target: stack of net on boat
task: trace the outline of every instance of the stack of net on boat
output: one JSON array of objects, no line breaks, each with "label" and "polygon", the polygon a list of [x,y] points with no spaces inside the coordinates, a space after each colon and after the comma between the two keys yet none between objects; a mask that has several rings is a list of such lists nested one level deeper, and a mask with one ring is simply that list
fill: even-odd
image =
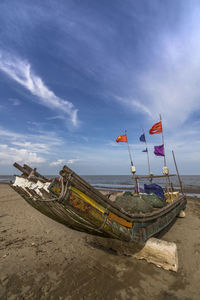
[{"label": "stack of net on boat", "polygon": [[161,208],[167,205],[166,201],[163,199],[154,194],[135,194],[131,192],[126,192],[121,195],[116,197],[115,202],[118,205],[122,208],[128,213],[146,213],[151,212],[156,208]]}]

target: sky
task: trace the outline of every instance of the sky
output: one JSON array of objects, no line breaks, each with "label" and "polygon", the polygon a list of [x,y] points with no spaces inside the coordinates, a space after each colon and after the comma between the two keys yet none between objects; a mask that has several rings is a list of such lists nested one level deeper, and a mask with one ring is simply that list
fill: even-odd
[{"label": "sky", "polygon": [[146,146],[138,140],[144,128],[149,151],[151,170],[154,174],[162,173],[163,157],[154,156],[154,146],[162,144],[162,134],[149,135],[149,129],[157,122],[162,114],[162,120],[167,164],[171,173],[175,172],[171,151],[174,150],[180,174],[200,174],[200,2],[195,0],[134,0],[83,0],[42,0],[17,0],[0,0],[0,174],[13,174],[17,172],[12,166],[15,161],[21,164],[25,163],[37,168],[41,174],[57,174],[65,164],[79,174],[130,174],[130,161],[126,143],[116,143],[116,138],[127,130],[127,136],[134,163],[138,174],[148,174],[146,153],[142,152]]}]

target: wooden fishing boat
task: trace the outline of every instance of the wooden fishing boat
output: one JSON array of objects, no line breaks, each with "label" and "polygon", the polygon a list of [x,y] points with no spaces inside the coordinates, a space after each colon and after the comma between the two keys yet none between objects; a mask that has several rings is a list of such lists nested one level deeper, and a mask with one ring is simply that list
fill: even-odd
[{"label": "wooden fishing boat", "polygon": [[144,243],[147,239],[161,231],[170,224],[181,211],[185,209],[187,200],[184,194],[180,195],[174,192],[174,199],[172,199],[173,193],[170,194],[171,199],[164,208],[155,209],[151,212],[145,213],[129,213],[109,198],[110,194],[104,195],[98,190],[94,188],[69,168],[65,165],[60,172],[60,178],[49,180],[27,165],[21,166],[15,162],[14,166],[22,172],[22,176],[15,176],[15,180],[10,186],[18,193],[31,205],[42,213],[55,220],[67,226],[80,231],[84,231],[92,234],[119,239],[123,241]]}]

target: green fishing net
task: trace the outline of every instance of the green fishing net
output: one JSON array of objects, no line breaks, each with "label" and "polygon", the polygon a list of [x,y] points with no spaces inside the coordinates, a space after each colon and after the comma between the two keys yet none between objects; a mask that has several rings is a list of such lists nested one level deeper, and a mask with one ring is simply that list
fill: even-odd
[{"label": "green fishing net", "polygon": [[152,208],[161,208],[165,206],[167,204],[164,199],[161,198],[155,194],[151,193],[153,194],[141,194],[142,199],[149,203],[154,207]]},{"label": "green fishing net", "polygon": [[134,214],[135,213],[147,213],[152,212],[154,208],[161,208],[165,206],[166,202],[161,198],[154,194],[141,194],[137,195],[131,192],[126,192],[121,196],[116,197],[115,202],[118,205],[122,208],[128,213]]}]

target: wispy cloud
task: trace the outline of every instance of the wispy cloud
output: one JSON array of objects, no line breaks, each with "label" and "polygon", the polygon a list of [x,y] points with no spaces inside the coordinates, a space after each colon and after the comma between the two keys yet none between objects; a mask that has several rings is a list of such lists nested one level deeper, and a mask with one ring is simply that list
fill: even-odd
[{"label": "wispy cloud", "polygon": [[65,117],[60,115],[55,115],[57,116],[47,117],[46,120],[54,120],[58,119],[62,120],[66,118]]},{"label": "wispy cloud", "polygon": [[191,116],[195,112],[200,110],[200,92],[199,88],[200,68],[200,46],[199,37],[200,33],[199,22],[199,16],[195,21],[195,17],[188,12],[187,18],[187,22],[183,24],[179,31],[162,34],[160,39],[157,43],[157,61],[153,61],[151,68],[142,72],[139,78],[138,85],[144,96],[140,103],[155,114],[162,113],[166,121],[167,127],[172,127],[184,124]]},{"label": "wispy cloud", "polygon": [[21,103],[19,99],[13,98],[9,98],[8,101],[14,106],[19,106]]},{"label": "wispy cloud", "polygon": [[138,112],[146,114],[148,117],[152,117],[152,113],[151,111],[145,103],[143,103],[140,101],[133,98],[129,98],[125,97],[125,98],[117,96],[115,96],[113,97],[121,103],[119,104],[125,105],[134,110],[138,111]]},{"label": "wispy cloud", "polygon": [[48,131],[38,131],[38,129],[36,134],[29,134],[17,133],[16,131],[8,130],[2,127],[0,127],[0,141],[5,140],[13,144],[23,145],[24,146],[25,144],[30,147],[33,147],[33,145],[45,145],[46,147],[54,145],[55,146],[62,145],[62,141],[54,132]]},{"label": "wispy cloud", "polygon": [[30,91],[32,95],[36,96],[39,104],[43,105],[53,110],[56,110],[63,114],[67,115],[70,120],[71,120],[73,125],[76,126],[78,125],[77,110],[72,103],[57,96],[46,86],[40,77],[35,74],[31,68],[31,64],[24,60],[23,60],[16,56],[7,54],[3,52],[0,52],[0,70],[1,70],[18,83]]}]

